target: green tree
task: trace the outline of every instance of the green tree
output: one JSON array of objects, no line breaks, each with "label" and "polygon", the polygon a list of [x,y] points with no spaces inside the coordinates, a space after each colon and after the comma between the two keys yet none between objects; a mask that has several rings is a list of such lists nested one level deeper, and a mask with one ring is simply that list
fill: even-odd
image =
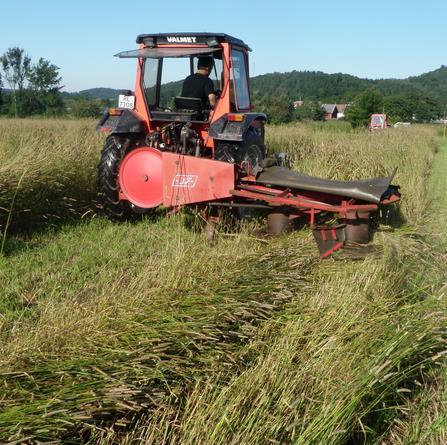
[{"label": "green tree", "polygon": [[70,114],[78,118],[99,117],[103,111],[105,107],[110,106],[110,101],[97,99],[95,100],[91,100],[80,97],[77,97],[69,103]]},{"label": "green tree", "polygon": [[390,95],[385,97],[383,103],[383,109],[387,114],[390,122],[405,121],[409,121],[413,119],[414,110],[412,101],[410,96],[406,94],[399,94],[395,95]]},{"label": "green tree", "polygon": [[45,106],[43,102],[36,92],[30,89],[24,89],[18,94],[17,99],[17,106],[20,111],[20,116],[27,116],[45,114]]},{"label": "green tree", "polygon": [[418,96],[414,101],[414,117],[416,121],[423,122],[429,122],[442,116],[442,106],[440,102],[433,98],[429,96]]},{"label": "green tree", "polygon": [[273,123],[276,124],[289,122],[291,119],[293,111],[293,106],[291,100],[285,95],[283,94],[279,96],[273,96],[268,98],[264,107],[264,110],[268,116],[269,120]]},{"label": "green tree", "polygon": [[324,120],[324,111],[318,103],[313,101],[305,101],[302,105],[294,110],[293,115],[293,119],[301,121],[304,120],[310,120],[319,121]]},{"label": "green tree", "polygon": [[46,93],[53,90],[58,90],[61,88],[60,83],[62,79],[60,77],[58,72],[59,68],[46,59],[40,58],[38,62],[30,68],[28,78],[31,88],[41,93]]},{"label": "green tree", "polygon": [[391,122],[404,121],[409,121],[414,120],[420,122],[428,122],[441,116],[442,114],[442,105],[439,101],[428,95],[421,93],[402,93],[404,94],[391,95],[384,97],[383,107],[385,111],[389,116]]},{"label": "green tree", "polygon": [[59,68],[46,59],[40,58],[38,62],[30,68],[28,78],[30,87],[33,91],[37,102],[39,102],[41,111],[42,112],[48,115],[56,115],[62,113],[64,108],[64,105],[59,91],[61,88],[60,84],[62,80],[58,72]]},{"label": "green tree", "polygon": [[349,107],[346,113],[346,119],[350,122],[353,127],[367,126],[370,121],[370,114],[381,113],[383,109],[383,95],[375,88],[369,88],[355,97],[353,105]]},{"label": "green tree", "polygon": [[65,112],[65,105],[63,101],[59,90],[53,89],[46,93],[44,99],[45,110],[45,114],[49,116],[57,116]]},{"label": "green tree", "polygon": [[13,101],[14,115],[17,117],[19,113],[17,97],[23,91],[26,80],[29,74],[31,63],[31,58],[27,55],[25,53],[23,49],[16,47],[8,49],[0,58],[0,62],[3,69],[4,76],[11,90],[13,97]]}]

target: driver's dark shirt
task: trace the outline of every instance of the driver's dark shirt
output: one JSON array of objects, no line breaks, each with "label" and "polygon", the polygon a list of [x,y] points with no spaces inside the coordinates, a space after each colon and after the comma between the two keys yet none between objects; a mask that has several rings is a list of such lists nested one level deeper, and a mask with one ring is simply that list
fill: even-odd
[{"label": "driver's dark shirt", "polygon": [[187,77],[183,82],[182,97],[197,98],[202,99],[202,105],[205,107],[209,106],[209,100],[208,95],[214,93],[214,86],[212,80],[207,76],[197,73],[195,73]]}]

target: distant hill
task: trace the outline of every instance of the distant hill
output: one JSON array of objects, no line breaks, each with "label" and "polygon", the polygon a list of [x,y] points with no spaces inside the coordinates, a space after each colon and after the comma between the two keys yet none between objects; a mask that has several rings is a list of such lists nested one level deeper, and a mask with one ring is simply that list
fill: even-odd
[{"label": "distant hill", "polygon": [[315,71],[294,71],[286,73],[274,73],[257,76],[251,79],[251,87],[254,97],[259,97],[284,94],[293,99],[311,99],[334,103],[349,101],[355,95],[369,87],[377,87],[384,95],[407,93],[421,94],[435,98],[443,104],[447,105],[447,66],[442,66],[438,69],[418,76],[410,77],[406,79],[380,79],[376,80],[359,78],[348,74],[337,73],[331,74]]},{"label": "distant hill", "polygon": [[[293,100],[303,99],[316,100],[332,103],[347,102],[352,99],[355,95],[369,87],[376,86],[384,95],[407,93],[421,94],[432,97],[447,107],[447,67],[443,65],[439,69],[417,76],[413,76],[406,79],[365,79],[344,73],[329,74],[317,71],[294,71],[283,73],[271,73],[253,77],[251,81],[251,89],[255,100],[283,94]],[[65,97],[77,95],[93,99],[115,99],[122,90],[109,88],[93,88],[74,93],[64,93]],[[174,81],[168,87],[177,90],[180,84]]]},{"label": "distant hill", "polygon": [[414,77],[409,77],[408,82],[423,89],[436,97],[445,105],[447,104],[447,66],[443,65],[439,69]]},{"label": "distant hill", "polygon": [[66,92],[62,92],[62,96],[65,98],[75,97],[73,96],[82,97],[88,99],[109,99],[113,100],[117,98],[119,94],[124,90],[120,89],[106,88],[100,87],[98,88],[93,88],[84,90],[77,92],[72,93]]},{"label": "distant hill", "polygon": [[92,89],[83,90],[79,92],[79,94],[85,97],[100,99],[113,99],[117,98],[119,94],[123,91],[123,89],[101,88],[90,88]]}]

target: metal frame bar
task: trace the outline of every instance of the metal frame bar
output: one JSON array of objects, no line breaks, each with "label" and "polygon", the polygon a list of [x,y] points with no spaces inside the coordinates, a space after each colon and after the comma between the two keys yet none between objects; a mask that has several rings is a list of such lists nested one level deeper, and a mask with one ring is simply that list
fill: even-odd
[{"label": "metal frame bar", "polygon": [[[339,214],[342,216],[349,212],[356,211],[374,211],[378,209],[378,204],[354,204],[353,200],[347,201],[343,200],[340,205],[327,204],[322,202],[313,200],[299,195],[295,195],[288,190],[279,190],[258,185],[252,186],[248,186],[240,185],[238,189],[231,190],[230,192],[233,196],[264,201],[272,205],[284,205],[293,207],[303,211],[311,211],[311,220],[316,211],[325,211]],[[335,196],[328,195],[332,200]]]}]

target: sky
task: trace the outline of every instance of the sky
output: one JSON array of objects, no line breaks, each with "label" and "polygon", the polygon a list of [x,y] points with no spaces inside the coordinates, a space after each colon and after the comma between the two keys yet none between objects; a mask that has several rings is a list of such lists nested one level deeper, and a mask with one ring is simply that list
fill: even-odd
[{"label": "sky", "polygon": [[258,0],[254,1],[238,0],[205,1],[199,0],[145,0],[89,0],[64,1],[58,0],[2,0],[0,4],[0,55],[13,46],[22,47],[35,63],[41,56],[59,67],[64,91],[77,91],[97,87],[134,89],[136,64],[134,59],[120,59],[112,56],[118,52],[136,48],[135,38],[140,33],[187,32],[223,32],[244,40],[254,51],[250,54],[250,75],[297,70],[315,70],[329,73],[340,72],[368,78],[404,78],[433,70],[447,64],[447,0],[295,0]]}]

